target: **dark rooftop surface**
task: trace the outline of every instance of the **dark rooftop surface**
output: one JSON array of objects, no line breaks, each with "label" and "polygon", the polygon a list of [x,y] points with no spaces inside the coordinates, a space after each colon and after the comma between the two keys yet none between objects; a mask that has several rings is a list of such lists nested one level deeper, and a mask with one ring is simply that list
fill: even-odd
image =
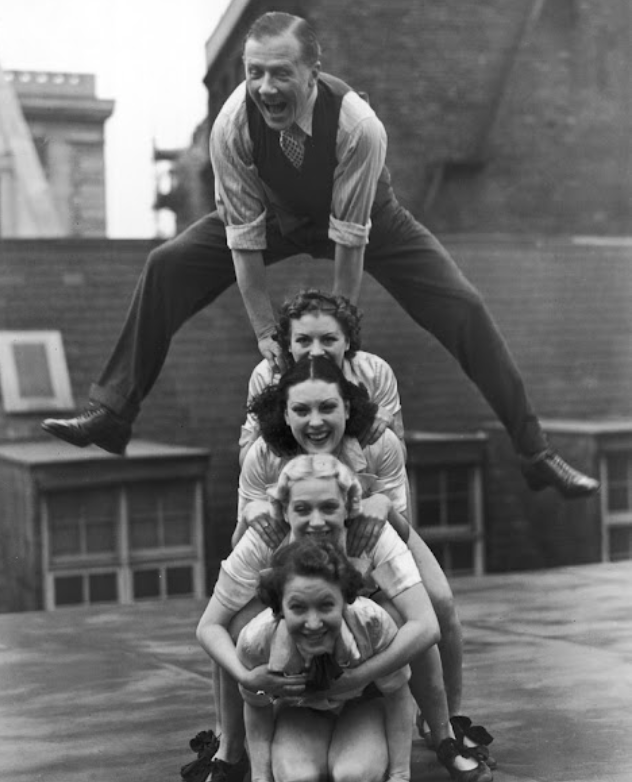
[{"label": "dark rooftop surface", "polygon": [[[116,780],[163,782],[179,780],[179,766],[195,758],[187,742],[199,730],[215,727],[209,662],[195,641],[194,628],[205,603],[191,600],[176,600],[164,603],[0,615],[0,781],[5,782],[101,782]],[[494,773],[496,782],[631,782],[632,774],[629,744],[632,733],[632,562],[455,580],[454,586],[465,635],[465,692],[463,712],[492,731],[498,768]],[[417,738],[413,751],[413,782],[438,782],[449,777]]]}]

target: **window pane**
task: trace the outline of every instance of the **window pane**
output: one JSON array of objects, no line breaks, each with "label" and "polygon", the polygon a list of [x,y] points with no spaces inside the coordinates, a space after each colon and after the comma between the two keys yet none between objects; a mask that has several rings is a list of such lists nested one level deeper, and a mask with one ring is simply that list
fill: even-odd
[{"label": "window pane", "polygon": [[92,522],[87,525],[86,530],[86,549],[87,553],[102,553],[106,552],[115,553],[117,549],[117,541],[116,528],[115,523],[104,521],[102,522]]},{"label": "window pane", "polygon": [[452,467],[445,470],[447,489],[448,494],[467,494],[469,487],[469,470],[465,467]]},{"label": "window pane", "polygon": [[153,548],[159,547],[160,543],[158,522],[156,518],[136,518],[130,520],[130,550]]},{"label": "window pane", "polygon": [[177,546],[190,546],[192,542],[193,530],[194,503],[195,499],[194,488],[195,484],[191,481],[174,481],[165,483],[143,483],[129,490],[130,548],[157,548]]},{"label": "window pane", "polygon": [[446,508],[447,524],[454,526],[467,526],[472,524],[472,520],[470,516],[470,511],[469,494],[455,493],[446,495]]},{"label": "window pane", "polygon": [[56,606],[83,604],[83,577],[80,575],[56,577],[54,581],[55,603]]},{"label": "window pane", "polygon": [[155,488],[155,484],[147,483],[142,483],[129,488],[128,491],[128,505],[130,516],[137,517],[156,517],[158,514],[158,503]]},{"label": "window pane", "polygon": [[608,484],[608,510],[612,512],[619,512],[629,510],[629,505],[628,494],[629,494],[627,485],[614,484],[609,481]]},{"label": "window pane", "polygon": [[167,568],[167,596],[186,595],[193,595],[193,569],[189,566]]},{"label": "window pane", "polygon": [[89,603],[110,602],[118,602],[117,578],[115,573],[90,574],[88,579]]},{"label": "window pane", "polygon": [[157,548],[161,546],[160,525],[160,513],[157,495],[154,490],[155,484],[143,483],[129,488],[128,495],[129,528],[130,534],[130,549],[142,549]]},{"label": "window pane", "polygon": [[87,553],[108,552],[115,553],[117,549],[117,536],[120,498],[118,489],[111,489],[93,490],[83,493],[83,511],[86,522],[86,549]]},{"label": "window pane", "polygon": [[51,518],[49,526],[50,540],[50,550],[51,558],[66,556],[77,555],[81,553],[81,547],[79,523],[77,519],[59,518]]},{"label": "window pane", "polygon": [[164,542],[165,546],[190,546],[192,542],[192,520],[179,517],[170,517],[165,517],[164,526]]},{"label": "window pane", "polygon": [[136,570],[133,574],[133,590],[135,599],[160,597],[160,573],[159,569],[152,569],[150,570]]},{"label": "window pane", "polygon": [[422,495],[439,496],[441,489],[440,482],[441,474],[441,470],[429,468],[418,468],[416,471],[417,486],[418,494]]},{"label": "window pane", "polygon": [[417,504],[417,519],[420,527],[426,527],[437,526],[441,524],[441,505],[440,501],[437,497],[437,499],[419,500]]},{"label": "window pane", "polygon": [[417,493],[417,522],[420,527],[426,527],[437,526],[441,524],[442,511],[441,500],[441,470],[430,468],[418,468],[415,472],[415,477]]},{"label": "window pane", "polygon": [[474,569],[473,554],[473,545],[468,542],[455,542],[449,544],[450,550],[451,572],[456,573],[473,573]]},{"label": "window pane", "polygon": [[629,464],[629,455],[625,452],[618,452],[616,453],[609,453],[606,458],[607,462],[608,480],[614,482],[625,482],[628,480]]},{"label": "window pane", "polygon": [[609,530],[609,557],[610,561],[616,561],[632,559],[632,527],[611,527]]},{"label": "window pane", "polygon": [[48,494],[46,498],[49,520],[50,551],[51,557],[76,555],[81,553],[81,546],[79,518],[71,495],[66,492]]},{"label": "window pane", "polygon": [[19,393],[21,397],[54,397],[54,392],[51,380],[46,348],[43,343],[17,343],[13,345],[13,351],[17,374]]},{"label": "window pane", "polygon": [[195,484],[191,481],[182,481],[164,485],[161,489],[161,501],[163,516],[164,546],[187,546],[192,544],[192,524],[194,513],[194,488]]},{"label": "window pane", "polygon": [[115,553],[117,549],[118,507],[118,493],[116,489],[93,489],[50,493],[47,498],[50,522],[51,556],[79,556],[84,554],[108,552]]}]

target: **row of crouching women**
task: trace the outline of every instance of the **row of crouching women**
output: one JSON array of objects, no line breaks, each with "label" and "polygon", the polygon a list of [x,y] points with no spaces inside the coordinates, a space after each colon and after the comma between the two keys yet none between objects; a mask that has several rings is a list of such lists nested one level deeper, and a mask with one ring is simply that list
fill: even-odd
[{"label": "row of crouching women", "polygon": [[241,434],[238,515],[232,550],[221,565],[218,581],[196,632],[201,645],[215,663],[214,682],[217,730],[198,735],[190,744],[199,758],[183,768],[182,775],[189,782],[240,782],[249,763],[252,782],[292,782],[409,780],[413,722],[451,778],[463,782],[490,782],[495,762],[489,752],[490,734],[462,714],[462,633],[450,586],[434,555],[411,526],[401,406],[394,373],[383,359],[360,349],[360,314],[345,298],[309,289],[282,305],[277,336],[286,356],[285,372],[276,374],[265,360],[254,369],[249,386],[248,415]]}]

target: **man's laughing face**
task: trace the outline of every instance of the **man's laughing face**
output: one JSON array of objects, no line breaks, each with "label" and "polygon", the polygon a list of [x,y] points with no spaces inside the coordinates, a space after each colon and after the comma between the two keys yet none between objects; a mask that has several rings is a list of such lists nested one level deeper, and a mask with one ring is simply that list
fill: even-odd
[{"label": "man's laughing face", "polygon": [[247,39],[244,49],[244,60],[247,88],[248,92],[270,128],[280,131],[290,128],[303,111],[316,82],[321,64],[308,65],[304,62],[300,43],[290,30],[276,37],[267,37],[260,40]]}]

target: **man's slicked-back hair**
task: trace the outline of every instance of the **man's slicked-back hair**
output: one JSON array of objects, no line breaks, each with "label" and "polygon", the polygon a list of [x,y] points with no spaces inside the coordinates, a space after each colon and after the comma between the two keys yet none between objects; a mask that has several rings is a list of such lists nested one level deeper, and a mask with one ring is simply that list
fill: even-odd
[{"label": "man's slicked-back hair", "polygon": [[244,40],[244,44],[251,39],[258,41],[268,37],[276,37],[289,31],[295,36],[301,46],[302,58],[305,64],[312,66],[321,59],[321,48],[314,31],[310,24],[301,17],[282,12],[269,12],[259,17],[251,26]]}]

